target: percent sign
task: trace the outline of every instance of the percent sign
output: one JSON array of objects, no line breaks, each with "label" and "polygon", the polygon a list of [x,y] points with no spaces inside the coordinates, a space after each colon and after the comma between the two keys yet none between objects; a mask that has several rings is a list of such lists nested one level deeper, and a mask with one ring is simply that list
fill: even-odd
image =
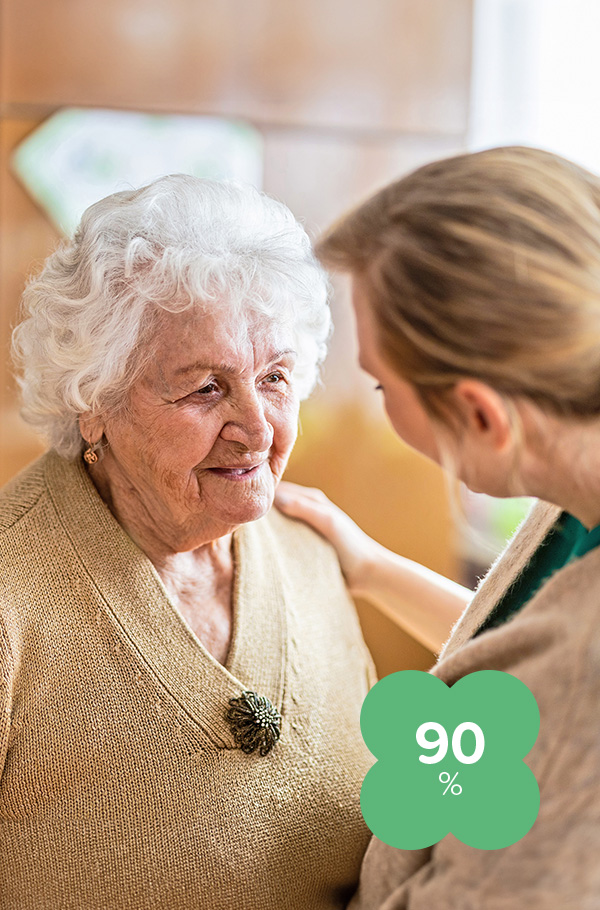
[{"label": "percent sign", "polygon": [[452,785],[454,781],[458,775],[458,772],[455,773],[454,777],[450,778],[450,774],[446,772],[442,772],[439,776],[439,781],[443,784],[449,784],[446,788],[443,793],[445,796],[449,788],[452,795],[460,795],[462,792],[462,787],[458,784]]}]

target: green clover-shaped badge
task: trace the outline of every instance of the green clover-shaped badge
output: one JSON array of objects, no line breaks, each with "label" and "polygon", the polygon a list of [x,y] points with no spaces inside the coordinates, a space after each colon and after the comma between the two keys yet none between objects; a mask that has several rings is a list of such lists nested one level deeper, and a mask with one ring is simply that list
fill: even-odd
[{"label": "green clover-shaped badge", "polygon": [[465,844],[481,849],[500,849],[516,842],[530,830],[538,814],[540,798],[535,776],[522,760],[533,746],[539,730],[540,714],[534,697],[526,685],[508,673],[490,670],[470,673],[450,687],[433,675],[418,671],[399,671],[380,680],[367,695],[361,711],[361,731],[366,744],[377,760],[366,776],[361,791],[361,809],[368,827],[381,841],[401,849],[418,849],[435,844],[450,832]]}]

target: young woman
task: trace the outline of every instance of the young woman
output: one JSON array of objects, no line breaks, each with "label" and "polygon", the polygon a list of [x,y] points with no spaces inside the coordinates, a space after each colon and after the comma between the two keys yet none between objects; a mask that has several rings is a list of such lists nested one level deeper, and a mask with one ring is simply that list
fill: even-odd
[{"label": "young woman", "polygon": [[450,834],[430,849],[403,852],[372,839],[351,910],[429,910],[527,907],[531,910],[600,906],[600,726],[600,312],[600,179],[564,159],[529,148],[503,148],[451,158],[424,167],[381,191],[333,227],[319,245],[321,260],[351,274],[361,362],[381,391],[393,428],[408,444],[449,469],[473,490],[500,497],[527,495],[540,499],[474,595],[375,544],[319,493],[283,484],[278,503],[287,514],[306,519],[335,544],[350,590],[394,605],[412,632],[438,649],[453,629],[432,672],[450,685],[468,673],[489,668],[509,672],[524,681],[536,697],[542,719],[539,736],[527,759],[541,790],[538,819],[526,836],[508,848],[487,851],[465,846]]}]

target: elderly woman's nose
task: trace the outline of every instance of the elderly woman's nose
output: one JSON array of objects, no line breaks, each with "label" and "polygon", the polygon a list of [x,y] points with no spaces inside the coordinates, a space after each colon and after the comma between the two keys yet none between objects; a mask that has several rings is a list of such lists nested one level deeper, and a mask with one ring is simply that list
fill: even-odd
[{"label": "elderly woman's nose", "polygon": [[249,449],[255,452],[263,452],[269,449],[273,441],[274,431],[265,414],[264,405],[258,396],[254,396],[245,400],[237,409],[236,413],[224,426],[221,432],[221,437],[229,441],[234,441],[242,443]]}]

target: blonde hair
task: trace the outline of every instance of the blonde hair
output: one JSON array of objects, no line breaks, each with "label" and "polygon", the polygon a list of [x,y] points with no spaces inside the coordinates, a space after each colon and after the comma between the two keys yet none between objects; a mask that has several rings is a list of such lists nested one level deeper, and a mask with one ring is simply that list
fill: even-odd
[{"label": "blonde hair", "polygon": [[506,147],[463,155],[429,164],[378,192],[332,227],[316,247],[323,263],[359,275],[376,318],[381,352],[398,374],[412,383],[430,413],[446,421],[449,415],[446,392],[461,378],[472,377],[485,382],[510,401],[523,396],[553,414],[586,417],[600,413],[600,179],[580,167],[549,152],[523,147]]}]

